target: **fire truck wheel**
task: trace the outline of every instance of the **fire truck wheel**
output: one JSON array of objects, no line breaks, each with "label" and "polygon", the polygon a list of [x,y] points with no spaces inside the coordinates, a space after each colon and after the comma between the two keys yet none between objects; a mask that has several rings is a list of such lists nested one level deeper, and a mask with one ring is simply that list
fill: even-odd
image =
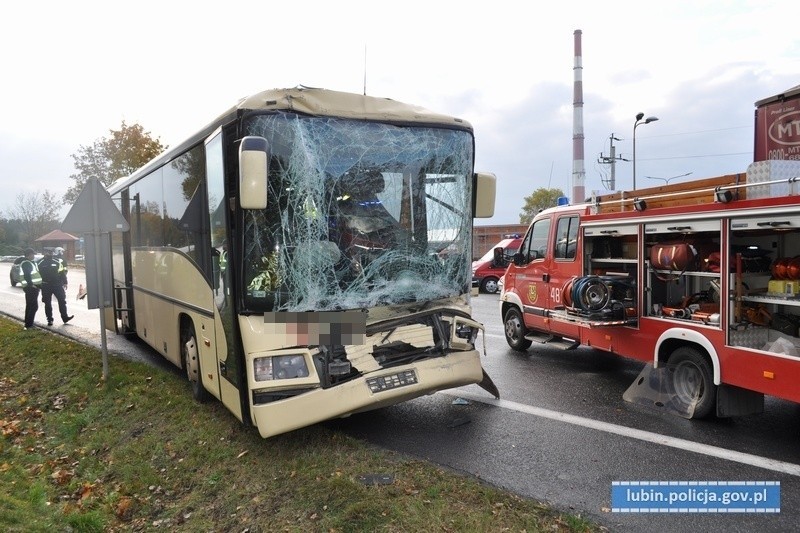
[{"label": "fire truck wheel", "polygon": [[483,279],[481,283],[481,287],[480,287],[483,292],[493,294],[497,292],[499,287],[498,282],[498,278],[492,277],[488,277]]},{"label": "fire truck wheel", "polygon": [[716,387],[713,382],[713,374],[711,366],[707,358],[702,355],[696,348],[684,346],[675,350],[670,357],[668,362],[674,370],[674,382],[675,392],[682,404],[690,405],[696,401],[693,413],[691,418],[704,418],[710,415],[715,408],[716,392]]},{"label": "fire truck wheel", "polygon": [[181,320],[180,343],[184,369],[191,386],[193,398],[199,402],[204,402],[209,398],[209,394],[203,386],[201,380],[201,371],[199,353],[195,332],[193,325],[189,319]]},{"label": "fire truck wheel", "polygon": [[504,325],[505,335],[507,342],[512,349],[522,352],[526,351],[531,346],[532,341],[525,338],[527,331],[524,324],[523,318],[519,310],[512,306],[506,313],[504,319]]}]

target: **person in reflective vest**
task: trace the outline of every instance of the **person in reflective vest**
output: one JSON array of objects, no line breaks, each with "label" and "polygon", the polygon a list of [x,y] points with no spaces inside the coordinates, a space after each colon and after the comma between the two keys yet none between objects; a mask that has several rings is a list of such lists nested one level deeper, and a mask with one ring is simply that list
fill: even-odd
[{"label": "person in reflective vest", "polygon": [[52,297],[55,296],[58,304],[59,313],[64,324],[70,321],[74,316],[67,314],[66,295],[66,289],[68,285],[67,276],[67,267],[62,257],[54,257],[52,253],[48,250],[38,265],[42,280],[42,301],[44,304],[48,327],[53,325],[53,320]]},{"label": "person in reflective vest", "polygon": [[25,249],[25,258],[20,264],[23,277],[21,282],[26,300],[26,305],[24,319],[24,329],[28,330],[34,327],[34,320],[38,307],[38,297],[42,280],[37,263],[34,261],[35,253],[32,248]]}]

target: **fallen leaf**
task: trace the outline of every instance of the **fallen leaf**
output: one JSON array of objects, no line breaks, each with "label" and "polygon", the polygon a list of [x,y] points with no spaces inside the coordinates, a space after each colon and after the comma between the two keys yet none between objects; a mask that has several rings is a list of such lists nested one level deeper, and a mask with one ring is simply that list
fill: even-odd
[{"label": "fallen leaf", "polygon": [[19,420],[13,420],[9,422],[5,421],[0,421],[0,428],[2,428],[2,434],[5,436],[16,436],[21,433]]},{"label": "fallen leaf", "polygon": [[84,483],[78,492],[79,494],[79,499],[82,500],[89,498],[92,494],[94,486],[89,483]]},{"label": "fallen leaf", "polygon": [[114,509],[114,512],[121,521],[127,519],[134,501],[126,496],[122,496]]},{"label": "fallen leaf", "polygon": [[74,475],[73,471],[58,469],[51,474],[51,478],[59,485],[63,485],[67,483],[71,480]]}]

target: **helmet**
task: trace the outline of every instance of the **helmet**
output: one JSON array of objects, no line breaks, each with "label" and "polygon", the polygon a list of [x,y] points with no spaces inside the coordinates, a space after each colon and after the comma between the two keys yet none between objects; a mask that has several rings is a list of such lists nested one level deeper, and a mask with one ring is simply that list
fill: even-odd
[{"label": "helmet", "polygon": [[53,251],[53,255],[57,257],[62,257],[64,252],[64,249],[61,247],[56,247]]}]

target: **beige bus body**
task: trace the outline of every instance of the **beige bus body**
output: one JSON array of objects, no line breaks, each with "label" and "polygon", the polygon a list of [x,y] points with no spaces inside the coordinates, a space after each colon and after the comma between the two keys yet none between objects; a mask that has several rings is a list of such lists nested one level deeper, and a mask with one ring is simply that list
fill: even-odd
[{"label": "beige bus body", "polygon": [[[243,100],[184,143],[154,159],[130,177],[109,187],[113,197],[122,203],[136,233],[125,242],[112,242],[115,284],[114,330],[139,337],[188,374],[197,399],[208,393],[223,403],[240,421],[253,424],[265,438],[333,418],[386,406],[465,384],[479,384],[495,395],[499,394],[481,366],[475,343],[484,327],[471,319],[469,257],[447,257],[455,249],[471,251],[471,218],[493,216],[496,177],[488,173],[472,174],[472,128],[467,122],[388,99],[316,89],[269,90]],[[268,195],[267,171],[273,147],[259,136],[245,136],[239,131],[252,116],[274,117],[286,112],[301,122],[327,116],[357,128],[366,124],[412,135],[417,131],[468,133],[459,141],[468,148],[451,156],[465,160],[457,177],[435,172],[419,182],[443,193],[446,216],[466,218],[454,229],[427,227],[427,240],[438,239],[431,256],[431,241],[425,255],[405,259],[425,262],[425,267],[365,283],[371,266],[383,259],[373,250],[372,263],[362,258],[356,279],[329,286],[309,279],[326,271],[312,263],[304,270],[294,269],[302,246],[316,244],[314,257],[324,264],[326,249],[338,254],[332,240],[299,241],[275,248],[275,272],[267,269],[268,257],[263,256],[262,284],[257,288],[243,251],[255,244],[241,228],[246,244],[236,243],[226,257],[231,288],[220,287],[219,256],[222,246],[213,232],[229,236],[230,226],[213,218],[228,209],[228,219],[250,220],[250,212],[265,218],[282,204],[274,196],[298,187],[284,187]],[[145,224],[134,219],[149,214],[138,194],[153,202],[146,180],[169,167],[183,168],[174,162],[190,153],[206,157],[206,170],[201,180],[218,209],[211,213],[203,206],[206,230],[188,244],[144,242]],[[230,143],[240,143],[236,179],[229,176],[230,159],[225,168],[224,187],[212,194],[214,154],[230,158]],[[164,211],[157,220],[166,227],[177,217],[188,235],[190,204],[183,216],[167,209],[168,180],[164,178]],[[397,179],[405,188],[412,178],[384,170],[381,182]],[[266,303],[282,281],[299,286]],[[318,209],[313,200],[302,208],[313,223]],[[280,379],[278,366],[285,362],[296,375]],[[433,289],[418,284],[430,269]],[[348,332],[336,342],[325,336],[335,330]],[[328,290],[328,299],[313,300],[319,290]],[[213,265],[205,260],[208,251],[216,253]],[[452,276],[465,282],[456,291]],[[425,224],[437,222],[431,210]],[[359,284],[378,288],[354,290]],[[436,293],[437,284],[451,288]],[[422,203],[413,210],[427,209]]]}]

